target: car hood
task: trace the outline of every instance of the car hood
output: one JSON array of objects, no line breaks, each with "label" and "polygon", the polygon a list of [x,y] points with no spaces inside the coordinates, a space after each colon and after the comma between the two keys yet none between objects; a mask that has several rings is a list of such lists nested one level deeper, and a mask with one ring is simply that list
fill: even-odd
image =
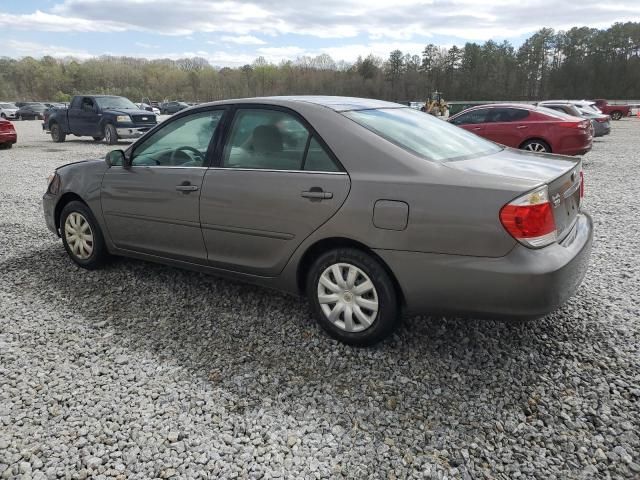
[{"label": "car hood", "polygon": [[473,173],[530,180],[537,183],[547,182],[560,176],[577,164],[579,160],[571,157],[549,154],[530,153],[510,148],[506,148],[501,151],[490,155],[444,163],[447,167],[458,170]]},{"label": "car hood", "polygon": [[148,111],[140,109],[107,109],[102,112],[107,113],[115,115],[148,115],[152,113]]}]

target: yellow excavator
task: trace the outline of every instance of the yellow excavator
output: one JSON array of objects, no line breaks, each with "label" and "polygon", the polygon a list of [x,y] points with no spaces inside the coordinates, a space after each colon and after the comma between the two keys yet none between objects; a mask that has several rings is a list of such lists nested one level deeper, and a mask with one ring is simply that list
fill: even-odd
[{"label": "yellow excavator", "polygon": [[427,99],[423,108],[423,112],[436,116],[445,116],[448,109],[448,105],[442,96],[442,92],[435,91]]}]

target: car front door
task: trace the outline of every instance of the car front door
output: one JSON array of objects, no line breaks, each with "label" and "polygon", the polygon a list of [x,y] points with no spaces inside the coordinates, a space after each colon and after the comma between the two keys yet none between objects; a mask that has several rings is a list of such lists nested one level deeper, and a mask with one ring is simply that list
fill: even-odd
[{"label": "car front door", "polygon": [[241,107],[236,112],[217,166],[209,169],[205,175],[201,197],[200,218],[210,266],[264,276],[277,276],[300,243],[330,218],[340,207],[347,197],[351,180],[324,143],[302,119],[292,112],[273,108]]},{"label": "car front door", "polygon": [[129,154],[131,167],[112,166],[104,176],[101,195],[103,213],[109,234],[113,242],[118,248],[196,263],[207,263],[207,255],[200,227],[199,202],[202,183],[212,151],[215,136],[224,113],[225,109],[210,109],[191,113],[167,122],[159,130],[133,146]]},{"label": "car front door", "polygon": [[484,136],[485,123],[488,111],[488,109],[476,109],[462,114],[451,122],[452,123],[480,136]]}]

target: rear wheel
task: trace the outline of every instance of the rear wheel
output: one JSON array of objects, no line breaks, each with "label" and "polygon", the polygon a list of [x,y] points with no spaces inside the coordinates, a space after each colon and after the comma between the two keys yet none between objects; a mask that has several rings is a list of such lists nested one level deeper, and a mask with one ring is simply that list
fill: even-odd
[{"label": "rear wheel", "polygon": [[66,138],[66,134],[62,131],[61,127],[56,123],[53,123],[50,127],[50,131],[52,140],[57,143],[59,143],[64,142]]},{"label": "rear wheel", "polygon": [[117,131],[116,130],[114,126],[110,124],[107,124],[104,128],[104,138],[105,142],[109,145],[113,145],[117,143],[118,139]]},{"label": "rear wheel", "polygon": [[350,248],[341,248],[326,252],[317,259],[309,270],[307,280],[307,294],[317,320],[324,330],[338,340],[347,344],[359,346],[372,345],[388,337],[399,323],[400,317],[397,296],[392,279],[379,261],[369,254],[359,250]]},{"label": "rear wheel", "polygon": [[623,115],[621,111],[616,110],[611,113],[611,118],[616,121],[621,119]]},{"label": "rear wheel", "polygon": [[18,120],[20,120],[20,121],[24,120],[23,116],[20,114],[18,116]]},{"label": "rear wheel", "polygon": [[63,207],[60,218],[60,226],[61,234],[64,246],[68,254],[75,263],[86,269],[94,269],[103,264],[108,255],[102,233],[98,224],[87,205],[79,201],[72,201]]},{"label": "rear wheel", "polygon": [[542,140],[536,139],[532,139],[523,143],[520,147],[520,149],[537,153],[551,153],[551,148],[547,143]]},{"label": "rear wheel", "polygon": [[1,113],[0,116],[2,119],[6,119],[7,118],[5,114],[6,113]]}]

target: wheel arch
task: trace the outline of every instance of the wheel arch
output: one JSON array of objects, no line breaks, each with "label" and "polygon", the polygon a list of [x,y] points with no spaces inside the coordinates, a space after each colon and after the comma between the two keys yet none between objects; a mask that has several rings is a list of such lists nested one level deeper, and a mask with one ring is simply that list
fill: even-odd
[{"label": "wheel arch", "polygon": [[527,143],[533,141],[538,141],[543,143],[548,147],[549,151],[548,153],[553,153],[553,149],[550,142],[544,138],[540,136],[532,136],[522,141],[518,148],[521,149]]},{"label": "wheel arch", "polygon": [[85,200],[77,194],[73,192],[65,192],[60,198],[57,203],[55,207],[54,213],[54,217],[55,225],[58,230],[60,229],[60,219],[61,213],[65,206],[69,203],[73,201],[79,201],[86,205],[89,210],[91,210],[89,206]]},{"label": "wheel arch", "polygon": [[399,304],[402,308],[406,305],[404,293],[395,275],[383,259],[372,249],[366,245],[358,241],[344,237],[331,237],[319,240],[308,247],[298,263],[296,274],[296,279],[298,291],[303,295],[306,290],[307,273],[312,264],[319,256],[328,251],[337,248],[352,248],[360,250],[370,255],[380,263],[392,280],[397,296]]}]

